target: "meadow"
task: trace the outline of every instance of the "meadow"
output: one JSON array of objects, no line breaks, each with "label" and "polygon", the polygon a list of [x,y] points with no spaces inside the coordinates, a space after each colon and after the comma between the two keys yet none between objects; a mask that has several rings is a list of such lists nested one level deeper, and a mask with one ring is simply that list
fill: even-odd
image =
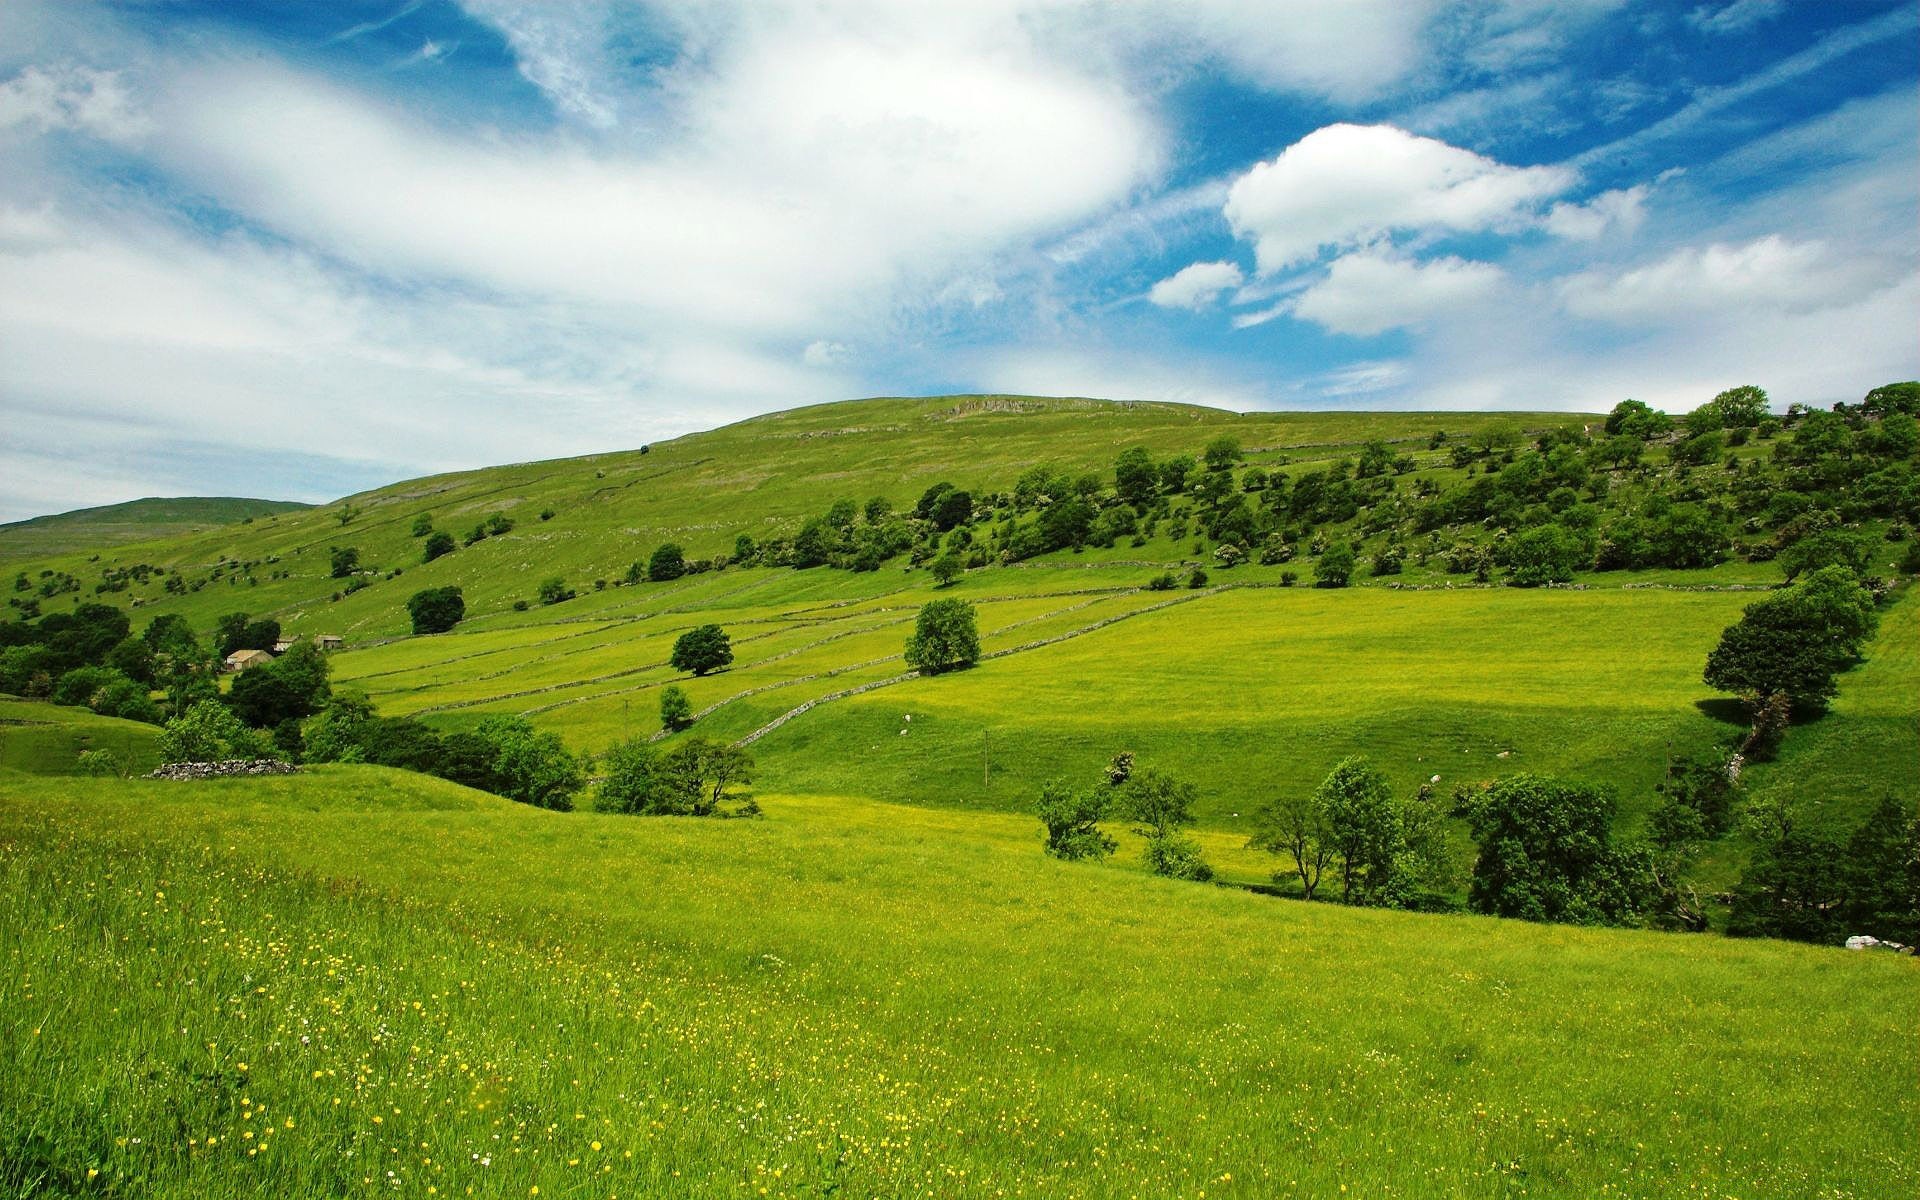
[{"label": "meadow", "polygon": [[767,795],[764,820],[723,822],[544,813],[430,779],[369,767],[319,767],[292,778],[177,784],[4,776],[0,799],[0,1188],[5,1194],[643,1196],[1538,1196],[1887,1197],[1920,1187],[1910,1038],[1920,999],[1913,960],[1778,944],[1345,909],[1152,879],[1123,854],[1103,866],[1045,859],[1028,819],[849,799]]}]

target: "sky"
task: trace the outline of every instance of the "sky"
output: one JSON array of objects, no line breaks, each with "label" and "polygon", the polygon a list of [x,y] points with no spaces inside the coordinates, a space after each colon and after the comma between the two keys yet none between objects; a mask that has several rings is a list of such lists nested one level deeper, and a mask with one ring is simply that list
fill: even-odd
[{"label": "sky", "polygon": [[1237,409],[1606,409],[1628,396],[1681,412],[1736,384],[1760,384],[1777,403],[1829,404],[1920,372],[1920,3],[1846,0],[473,0],[278,3],[0,0],[0,521],[148,495],[225,494],[318,501],[429,472],[627,448],[782,408],[861,396],[1004,392],[1190,402]]}]

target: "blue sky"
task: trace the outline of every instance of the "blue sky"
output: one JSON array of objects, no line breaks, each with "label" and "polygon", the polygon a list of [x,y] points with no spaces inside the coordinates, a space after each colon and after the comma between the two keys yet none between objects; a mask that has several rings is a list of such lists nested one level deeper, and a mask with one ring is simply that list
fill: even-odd
[{"label": "blue sky", "polygon": [[441,0],[262,4],[7,0],[0,26],[0,520],[152,494],[245,494],[318,500],[424,472],[626,447],[784,407],[863,395],[1003,391],[1189,401],[1234,408],[1603,409],[1628,396],[1681,411],[1736,383],[1760,383],[1777,401],[1826,404],[1920,372],[1920,4],[1765,0],[1270,0]]}]

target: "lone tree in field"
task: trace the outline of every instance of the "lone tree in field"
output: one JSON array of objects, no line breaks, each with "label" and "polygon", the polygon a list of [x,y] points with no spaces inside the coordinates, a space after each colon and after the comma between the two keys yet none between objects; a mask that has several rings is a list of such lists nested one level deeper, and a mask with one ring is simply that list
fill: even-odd
[{"label": "lone tree in field", "polygon": [[669,685],[660,692],[660,716],[663,729],[670,731],[681,731],[693,724],[693,712],[686,691],[677,685]]},{"label": "lone tree in field", "polygon": [[695,628],[681,635],[675,644],[670,661],[673,668],[700,676],[725,667],[733,661],[730,639],[721,627],[715,624],[707,624]]},{"label": "lone tree in field", "polygon": [[423,548],[423,562],[431,562],[455,550],[455,542],[451,533],[444,531],[431,531]]},{"label": "lone tree in field", "polygon": [[1837,693],[1836,676],[1858,661],[1863,645],[1878,624],[1871,594],[1846,567],[1835,564],[1815,570],[1790,587],[1747,606],[1741,621],[1727,628],[1706,663],[1703,679],[1710,686],[1742,696],[1756,717],[1781,699],[1804,711],[1819,711]]},{"label": "lone tree in field", "polygon": [[906,643],[905,656],[907,663],[925,675],[934,675],[975,665],[981,654],[974,607],[968,602],[956,599],[932,600],[920,609],[915,630]]},{"label": "lone tree in field", "polygon": [[448,586],[417,591],[406,603],[415,635],[445,632],[460,622],[464,616],[464,599],[460,587]]}]

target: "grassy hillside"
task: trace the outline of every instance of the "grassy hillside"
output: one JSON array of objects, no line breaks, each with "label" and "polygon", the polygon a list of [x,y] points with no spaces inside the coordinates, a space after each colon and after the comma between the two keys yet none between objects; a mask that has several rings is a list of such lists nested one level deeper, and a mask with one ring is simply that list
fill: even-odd
[{"label": "grassy hillside", "polygon": [[[94,598],[185,615],[203,629],[231,610],[274,615],[292,632],[341,634],[356,643],[405,633],[404,601],[415,589],[452,584],[463,587],[471,615],[507,614],[513,600],[531,598],[541,578],[558,576],[585,592],[596,578],[613,582],[665,540],[676,541],[694,558],[727,552],[740,532],[759,538],[787,531],[841,498],[887,497],[897,507],[910,507],[928,486],[947,479],[964,488],[1005,490],[1038,461],[1076,470],[1110,470],[1118,449],[1138,443],[1160,455],[1197,454],[1210,438],[1228,430],[1240,438],[1253,463],[1287,460],[1303,467],[1353,455],[1367,438],[1384,437],[1406,451],[1422,448],[1435,428],[1462,438],[1496,424],[1536,431],[1594,420],[1567,414],[1232,413],[1193,406],[996,397],[856,401],[791,410],[631,451],[438,476],[398,484],[311,510],[263,518],[241,530],[221,529],[123,552],[51,556],[31,566],[73,575],[80,587],[43,601],[45,612]],[[512,519],[515,528],[425,565],[412,523],[422,514],[458,538],[494,512]],[[356,547],[369,587],[334,601],[348,581],[330,578],[329,547]],[[94,594],[94,580],[143,563],[166,571],[119,593]],[[1173,563],[1192,556],[1191,546],[1162,536],[1144,558]],[[1124,547],[1075,561],[1143,557]],[[194,591],[169,593],[168,575]],[[852,587],[842,574],[828,588]]]},{"label": "grassy hillside", "polygon": [[0,563],[77,554],[89,555],[131,543],[141,543],[202,532],[253,518],[302,510],[310,506],[298,502],[225,497],[170,497],[143,499],[0,524]]},{"label": "grassy hillside", "polygon": [[79,775],[79,754],[98,749],[110,752],[124,771],[147,771],[159,764],[156,742],[159,731],[152,725],[96,715],[83,708],[47,704],[0,696],[0,770],[42,775]]},{"label": "grassy hillside", "polygon": [[1068,866],[1045,859],[1026,820],[823,798],[767,797],[765,821],[721,822],[547,814],[393,771],[334,766],[289,779],[167,784],[12,778],[0,792],[0,1192],[201,1197],[362,1193],[524,1196],[1663,1196],[1882,1197],[1920,1187],[1911,1033],[1920,981],[1912,960],[1793,946],[1339,909],[1153,880],[1124,865]]}]

